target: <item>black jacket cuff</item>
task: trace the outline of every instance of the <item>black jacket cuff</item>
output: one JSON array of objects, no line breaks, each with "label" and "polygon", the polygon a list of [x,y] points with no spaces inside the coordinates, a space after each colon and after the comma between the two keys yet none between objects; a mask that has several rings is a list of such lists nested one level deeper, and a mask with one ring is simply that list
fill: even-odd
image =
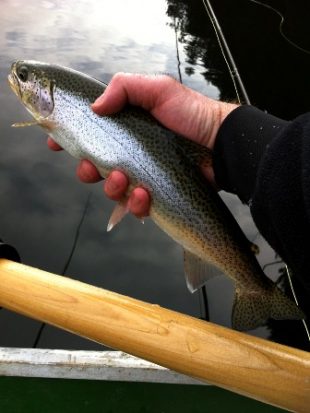
[{"label": "black jacket cuff", "polygon": [[214,153],[214,165],[215,179],[218,187],[226,191],[234,193],[245,203],[249,202],[254,191],[257,173],[261,159],[266,149],[272,140],[288,122],[273,116],[251,106],[246,105],[239,107],[230,113],[224,121],[220,128],[215,142]]}]

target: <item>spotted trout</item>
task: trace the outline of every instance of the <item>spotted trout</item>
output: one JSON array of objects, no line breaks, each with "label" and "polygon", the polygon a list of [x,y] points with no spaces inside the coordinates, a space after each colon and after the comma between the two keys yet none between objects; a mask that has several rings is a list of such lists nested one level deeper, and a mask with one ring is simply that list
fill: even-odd
[{"label": "spotted trout", "polygon": [[[111,171],[116,169],[124,172],[129,178],[132,188],[139,186],[145,187],[151,196],[150,216],[158,226],[183,247],[185,274],[190,291],[194,291],[214,276],[223,272],[235,282],[235,296],[232,314],[232,327],[239,330],[248,330],[264,324],[269,318],[278,319],[303,319],[303,313],[262,271],[251,249],[250,244],[230,212],[215,190],[204,180],[198,165],[211,155],[206,149],[164,128],[149,113],[134,107],[128,107],[119,113],[111,116],[99,116],[92,111],[90,105],[106,88],[105,84],[86,75],[68,68],[34,61],[16,61],[12,66],[8,79],[12,89],[35,119],[31,124],[39,125],[61,146],[76,158],[89,160],[96,166],[102,177],[106,177]],[[117,206],[110,221],[110,228],[125,214],[121,206]]]}]

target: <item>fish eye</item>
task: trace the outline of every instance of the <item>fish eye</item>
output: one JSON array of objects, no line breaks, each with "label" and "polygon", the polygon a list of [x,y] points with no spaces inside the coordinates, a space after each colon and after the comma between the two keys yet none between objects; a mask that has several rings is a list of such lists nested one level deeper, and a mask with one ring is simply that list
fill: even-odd
[{"label": "fish eye", "polygon": [[17,73],[18,78],[23,82],[26,82],[28,78],[28,70],[26,66],[20,66],[22,67],[18,68]]}]

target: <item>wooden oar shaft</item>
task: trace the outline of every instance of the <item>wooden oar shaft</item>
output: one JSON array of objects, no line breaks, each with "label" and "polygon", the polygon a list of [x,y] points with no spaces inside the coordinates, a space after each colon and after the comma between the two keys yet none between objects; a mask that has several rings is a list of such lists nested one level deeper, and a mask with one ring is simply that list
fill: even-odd
[{"label": "wooden oar shaft", "polygon": [[0,264],[0,306],[48,323],[106,345],[132,354],[177,371],[256,399],[288,409],[303,412],[309,411],[310,401],[310,353],[305,352],[257,338],[206,322],[154,305],[146,303],[67,278],[51,274],[41,270],[1,259]]}]

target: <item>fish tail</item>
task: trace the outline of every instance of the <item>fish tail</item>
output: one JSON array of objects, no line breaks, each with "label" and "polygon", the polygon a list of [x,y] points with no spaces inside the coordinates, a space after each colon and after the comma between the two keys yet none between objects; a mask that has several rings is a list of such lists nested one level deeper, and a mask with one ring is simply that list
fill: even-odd
[{"label": "fish tail", "polygon": [[248,292],[243,289],[236,289],[236,294],[233,307],[232,318],[232,327],[237,330],[250,330],[265,324],[270,318],[278,320],[297,320],[305,318],[304,314],[300,308],[280,290],[278,289],[276,285],[272,285],[270,288],[255,292]]}]

